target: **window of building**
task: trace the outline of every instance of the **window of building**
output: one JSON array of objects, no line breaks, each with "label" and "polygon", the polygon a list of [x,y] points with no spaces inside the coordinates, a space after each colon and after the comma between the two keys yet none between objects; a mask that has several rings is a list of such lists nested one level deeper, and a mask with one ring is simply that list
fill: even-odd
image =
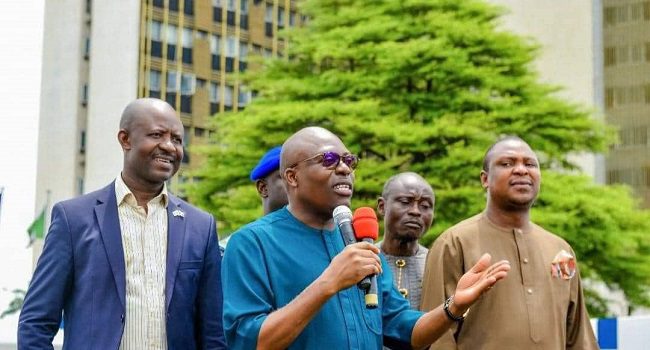
[{"label": "window of building", "polygon": [[238,39],[234,36],[229,36],[226,38],[224,55],[226,58],[226,63],[225,72],[234,72],[234,61],[237,54],[238,48]]},{"label": "window of building", "polygon": [[290,27],[294,27],[296,24],[296,13],[292,11],[289,14],[289,25]]},{"label": "window of building", "polygon": [[164,6],[164,0],[153,0],[153,5],[156,7],[163,8]]},{"label": "window of building", "polygon": [[614,89],[612,88],[606,88],[605,91],[605,105],[606,109],[609,109],[614,107]]},{"label": "window of building", "polygon": [[196,78],[194,74],[190,73],[183,73],[181,76],[181,94],[184,95],[192,95],[195,93],[196,83]]},{"label": "window of building", "polygon": [[176,97],[179,87],[180,82],[178,78],[178,72],[171,70],[166,73],[167,75],[166,94],[165,99],[172,107],[176,108]]},{"label": "window of building", "polygon": [[241,85],[239,86],[238,99],[238,109],[242,109],[249,103],[251,99],[251,95],[250,91],[248,91],[245,85]]},{"label": "window of building", "polygon": [[184,0],[184,10],[183,12],[187,15],[193,16],[194,14],[194,0]]},{"label": "window of building", "polygon": [[226,13],[227,24],[233,26],[235,25],[236,5],[236,1],[234,0],[226,0],[227,4],[227,15]]},{"label": "window of building", "polygon": [[623,23],[628,21],[628,12],[629,6],[625,5],[623,5],[616,8],[617,16],[616,22],[619,23]]},{"label": "window of building", "polygon": [[619,46],[621,47],[617,47],[617,52],[616,56],[617,58],[617,62],[620,64],[624,64],[628,62],[629,60],[629,47],[627,46]]},{"label": "window of building", "polygon": [[193,30],[190,28],[183,28],[182,45],[182,62],[186,64],[192,64],[193,62],[192,56],[193,46]]},{"label": "window of building", "polygon": [[77,193],[78,195],[82,195],[84,192],[84,178],[82,177],[77,177]]},{"label": "window of building", "polygon": [[616,8],[614,7],[605,7],[604,10],[604,22],[606,26],[612,26],[616,24]]},{"label": "window of building", "polygon": [[205,129],[196,127],[198,128],[194,128],[194,136],[197,137],[203,137],[205,134]]},{"label": "window of building", "polygon": [[277,20],[278,29],[280,29],[284,28],[285,24],[285,12],[284,8],[280,7],[278,7],[278,11]]},{"label": "window of building", "polygon": [[642,19],[643,15],[643,4],[641,3],[637,3],[635,4],[631,4],[630,7],[630,17],[631,21],[639,21]]},{"label": "window of building", "polygon": [[181,76],[181,82],[180,91],[181,95],[180,104],[180,111],[184,113],[192,113],[192,97],[195,92],[196,84],[196,78],[194,74],[188,73],[183,73]]},{"label": "window of building", "polygon": [[212,115],[218,112],[219,110],[220,93],[220,89],[218,84],[214,82],[210,82],[209,92],[210,108],[210,114]]},{"label": "window of building", "polygon": [[213,21],[217,22],[221,22],[222,20],[222,8],[223,10],[222,0],[212,0],[213,10]]},{"label": "window of building", "polygon": [[167,27],[167,59],[174,61],[176,60],[176,49],[178,38],[178,27],[170,23]]},{"label": "window of building", "polygon": [[163,41],[162,29],[163,27],[161,22],[154,20],[150,22],[151,47],[151,57],[162,57],[162,39]]},{"label": "window of building", "polygon": [[168,0],[169,2],[169,10],[174,11],[178,11],[179,9],[179,0]]},{"label": "window of building", "polygon": [[223,92],[224,97],[223,100],[224,105],[224,109],[228,111],[232,110],[233,102],[233,87],[228,85],[225,85]]},{"label": "window of building", "polygon": [[647,1],[643,2],[643,17],[645,21],[650,21],[650,1]]},{"label": "window of building", "polygon": [[650,42],[646,42],[645,45],[645,58],[646,62],[650,62]]},{"label": "window of building", "polygon": [[157,70],[150,70],[149,75],[149,96],[151,97],[160,98],[161,86],[161,72]]},{"label": "window of building", "polygon": [[239,42],[239,70],[240,72],[244,72],[246,70],[247,66],[247,62],[248,48],[247,43],[243,42]]},{"label": "window of building", "polygon": [[266,2],[265,17],[265,34],[268,38],[273,36],[273,8],[271,4],[267,3]]},{"label": "window of building", "polygon": [[92,8],[92,0],[86,0],[85,2],[85,6],[86,14],[91,14]]},{"label": "window of building", "polygon": [[86,143],[86,132],[85,130],[81,130],[80,134],[79,147],[79,152],[80,154],[84,154],[85,153]]},{"label": "window of building", "polygon": [[220,71],[220,64],[221,56],[220,58],[221,46],[221,40],[219,36],[212,34],[210,38],[210,44],[212,64],[212,70]]},{"label": "window of building", "polygon": [[606,67],[615,65],[616,63],[616,49],[613,47],[606,47],[604,51],[604,63]]},{"label": "window of building", "polygon": [[644,91],[644,103],[646,104],[650,104],[650,84],[646,84],[643,89]]},{"label": "window of building", "polygon": [[183,165],[184,164],[189,164],[190,162],[190,156],[188,150],[189,147],[191,142],[190,133],[190,128],[186,127],[183,132],[183,144],[184,156],[182,160]]},{"label": "window of building", "polygon": [[631,61],[636,63],[637,62],[641,62],[643,54],[642,55],[643,48],[640,44],[639,45],[635,45],[631,46]]},{"label": "window of building", "polygon": [[84,59],[87,60],[89,59],[90,49],[90,38],[88,37],[85,38],[84,51]]},{"label": "window of building", "polygon": [[240,28],[244,29],[248,29],[248,0],[240,0]]},{"label": "window of building", "polygon": [[88,102],[88,84],[84,84],[82,88],[81,95],[81,102],[82,106],[86,106]]}]

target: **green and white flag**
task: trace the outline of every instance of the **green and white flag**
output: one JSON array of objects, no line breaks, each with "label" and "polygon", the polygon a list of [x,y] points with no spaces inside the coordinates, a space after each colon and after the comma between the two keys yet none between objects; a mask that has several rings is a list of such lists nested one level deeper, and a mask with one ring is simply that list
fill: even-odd
[{"label": "green and white flag", "polygon": [[27,230],[30,240],[29,245],[31,245],[35,239],[43,239],[44,235],[45,227],[45,211],[46,213],[45,206],[41,212],[38,216],[31,224]]}]

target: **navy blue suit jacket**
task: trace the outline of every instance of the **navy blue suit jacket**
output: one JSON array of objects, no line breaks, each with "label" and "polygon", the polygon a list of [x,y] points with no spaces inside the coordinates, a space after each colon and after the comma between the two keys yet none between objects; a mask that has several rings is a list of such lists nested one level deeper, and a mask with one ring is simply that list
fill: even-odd
[{"label": "navy blue suit jacket", "polygon": [[[59,203],[53,207],[51,224],[19,318],[18,337],[18,349],[52,349],[51,342],[58,330],[63,312],[64,326],[64,349],[118,349],[125,326],[125,298],[126,288],[125,265],[114,183],[100,190]],[[221,257],[219,251],[215,222],[212,216],[169,194],[167,207],[168,227],[165,292],[166,306],[166,330],[169,349],[225,349],[222,322],[222,294],[220,274]],[[177,209],[185,215],[172,215]]]}]

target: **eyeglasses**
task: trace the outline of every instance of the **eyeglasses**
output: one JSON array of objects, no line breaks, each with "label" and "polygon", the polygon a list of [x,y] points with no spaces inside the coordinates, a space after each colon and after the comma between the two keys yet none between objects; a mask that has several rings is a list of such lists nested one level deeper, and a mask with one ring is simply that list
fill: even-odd
[{"label": "eyeglasses", "polygon": [[336,168],[341,161],[345,164],[351,169],[354,170],[358,164],[359,158],[352,154],[345,154],[341,155],[335,152],[329,151],[328,152],[324,152],[302,160],[293,164],[288,168],[292,168],[296,166],[300,163],[321,157],[320,163],[323,167],[328,168]]}]

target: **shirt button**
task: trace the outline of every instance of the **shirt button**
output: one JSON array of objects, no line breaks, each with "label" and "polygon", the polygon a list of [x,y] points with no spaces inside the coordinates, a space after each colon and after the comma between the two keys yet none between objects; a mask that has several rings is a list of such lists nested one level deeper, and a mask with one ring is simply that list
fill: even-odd
[{"label": "shirt button", "polygon": [[524,258],[523,261],[523,263],[527,264],[529,262],[528,258]]},{"label": "shirt button", "polygon": [[534,291],[530,288],[528,288],[527,291],[528,294],[532,294],[533,292]]}]

